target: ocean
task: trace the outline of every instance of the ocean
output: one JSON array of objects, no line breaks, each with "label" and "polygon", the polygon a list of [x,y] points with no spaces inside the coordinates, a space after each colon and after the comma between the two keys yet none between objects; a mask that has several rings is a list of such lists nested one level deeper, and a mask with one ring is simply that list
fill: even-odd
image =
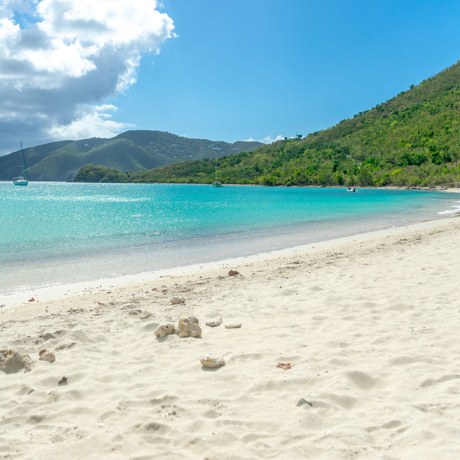
[{"label": "ocean", "polygon": [[37,288],[140,273],[260,253],[447,216],[460,208],[459,195],[425,191],[361,189],[356,193],[347,193],[345,188],[279,188],[240,186],[213,187],[197,185],[128,184],[30,183],[28,187],[17,187],[9,182],[0,182],[0,296]]}]

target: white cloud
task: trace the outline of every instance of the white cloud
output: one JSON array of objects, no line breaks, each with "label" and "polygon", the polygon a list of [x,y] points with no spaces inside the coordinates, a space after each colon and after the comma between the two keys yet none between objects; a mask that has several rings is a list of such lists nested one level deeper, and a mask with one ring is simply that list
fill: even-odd
[{"label": "white cloud", "polygon": [[259,142],[267,144],[270,144],[279,140],[283,140],[284,138],[284,136],[279,135],[275,137],[274,137],[270,135],[264,138],[257,141],[255,139],[251,138],[245,140],[245,141],[250,142]]},{"label": "white cloud", "polygon": [[[155,0],[0,0],[0,101],[0,139],[17,138],[17,130],[25,129],[34,135],[36,140],[50,138],[59,139],[85,132],[95,136],[102,132],[112,136],[128,125],[114,122],[100,106],[107,97],[123,92],[136,82],[137,73],[142,53],[158,53],[163,42],[173,36],[173,22],[166,14],[158,11],[159,3]],[[29,23],[25,26],[16,22],[15,17],[29,18]]]},{"label": "white cloud", "polygon": [[264,137],[264,138],[259,141],[262,142],[265,144],[271,144],[274,142],[278,141],[282,141],[284,138],[284,136],[279,135],[275,137],[271,136]]},{"label": "white cloud", "polygon": [[106,112],[118,110],[115,106],[107,104],[102,106],[88,107],[87,111],[83,111],[77,119],[68,125],[57,125],[52,127],[49,132],[50,136],[55,139],[82,139],[92,137],[98,137],[107,138],[126,129],[133,128],[133,124],[121,123],[111,120],[112,115]]}]

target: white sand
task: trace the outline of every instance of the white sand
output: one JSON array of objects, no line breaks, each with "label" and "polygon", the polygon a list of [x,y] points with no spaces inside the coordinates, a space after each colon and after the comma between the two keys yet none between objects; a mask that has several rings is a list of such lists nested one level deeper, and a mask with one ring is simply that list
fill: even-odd
[{"label": "white sand", "polygon": [[[459,330],[460,218],[450,218],[318,244],[267,255],[165,273],[131,278],[123,282],[110,280],[82,293],[83,286],[42,292],[0,301],[0,347],[31,355],[35,365],[29,373],[0,374],[0,459],[303,459],[456,459],[460,457],[460,381]],[[157,324],[194,313],[200,320],[204,333],[202,339],[181,339],[174,335],[158,341],[153,333]],[[211,372],[201,369],[200,357],[209,352],[224,356],[227,365]],[[38,352],[45,347],[56,354],[56,363],[38,361]],[[205,326],[205,320],[219,314],[225,322],[216,329]],[[173,295],[185,297],[185,305],[170,305]],[[224,323],[241,321],[242,329],[224,329]],[[230,268],[238,270],[242,276],[225,277]],[[277,363],[291,363],[290,370],[277,369]],[[18,305],[34,295],[39,302]],[[68,378],[67,386],[57,386],[63,375]],[[296,406],[302,398],[311,404]]]}]

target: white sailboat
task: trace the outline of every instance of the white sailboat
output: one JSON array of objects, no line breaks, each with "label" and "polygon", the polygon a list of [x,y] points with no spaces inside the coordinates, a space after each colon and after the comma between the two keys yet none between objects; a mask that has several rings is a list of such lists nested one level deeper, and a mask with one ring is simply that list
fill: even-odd
[{"label": "white sailboat", "polygon": [[215,162],[215,180],[213,184],[212,183],[213,187],[223,187],[222,183],[221,182],[217,180],[217,155],[216,153]]},{"label": "white sailboat", "polygon": [[24,154],[22,145],[22,141],[20,142],[21,148],[21,156],[22,162],[20,166],[22,167],[22,173],[20,176],[13,178],[13,181],[14,185],[25,186],[29,185],[28,184],[28,177]]}]

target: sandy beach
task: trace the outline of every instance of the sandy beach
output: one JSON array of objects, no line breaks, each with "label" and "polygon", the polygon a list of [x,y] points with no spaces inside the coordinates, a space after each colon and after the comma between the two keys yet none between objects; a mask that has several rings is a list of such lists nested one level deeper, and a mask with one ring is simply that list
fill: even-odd
[{"label": "sandy beach", "polygon": [[[360,459],[456,459],[460,457],[460,371],[458,317],[459,312],[458,277],[460,270],[460,218],[453,217],[295,248],[279,252],[193,267],[25,294],[0,301],[0,348],[30,356],[30,369],[12,373],[0,372],[0,458],[19,459]],[[200,320],[202,338],[181,338],[175,333],[159,339],[153,333],[159,325],[194,315]],[[225,358],[225,365],[215,369],[203,368],[199,359],[208,354]],[[55,355],[55,362],[39,360],[39,352],[45,349]],[[217,327],[206,326],[206,321],[219,315],[224,323]],[[242,328],[226,329],[226,323],[241,322]],[[66,376],[67,384],[57,384]],[[229,277],[230,269],[239,273]]]}]

